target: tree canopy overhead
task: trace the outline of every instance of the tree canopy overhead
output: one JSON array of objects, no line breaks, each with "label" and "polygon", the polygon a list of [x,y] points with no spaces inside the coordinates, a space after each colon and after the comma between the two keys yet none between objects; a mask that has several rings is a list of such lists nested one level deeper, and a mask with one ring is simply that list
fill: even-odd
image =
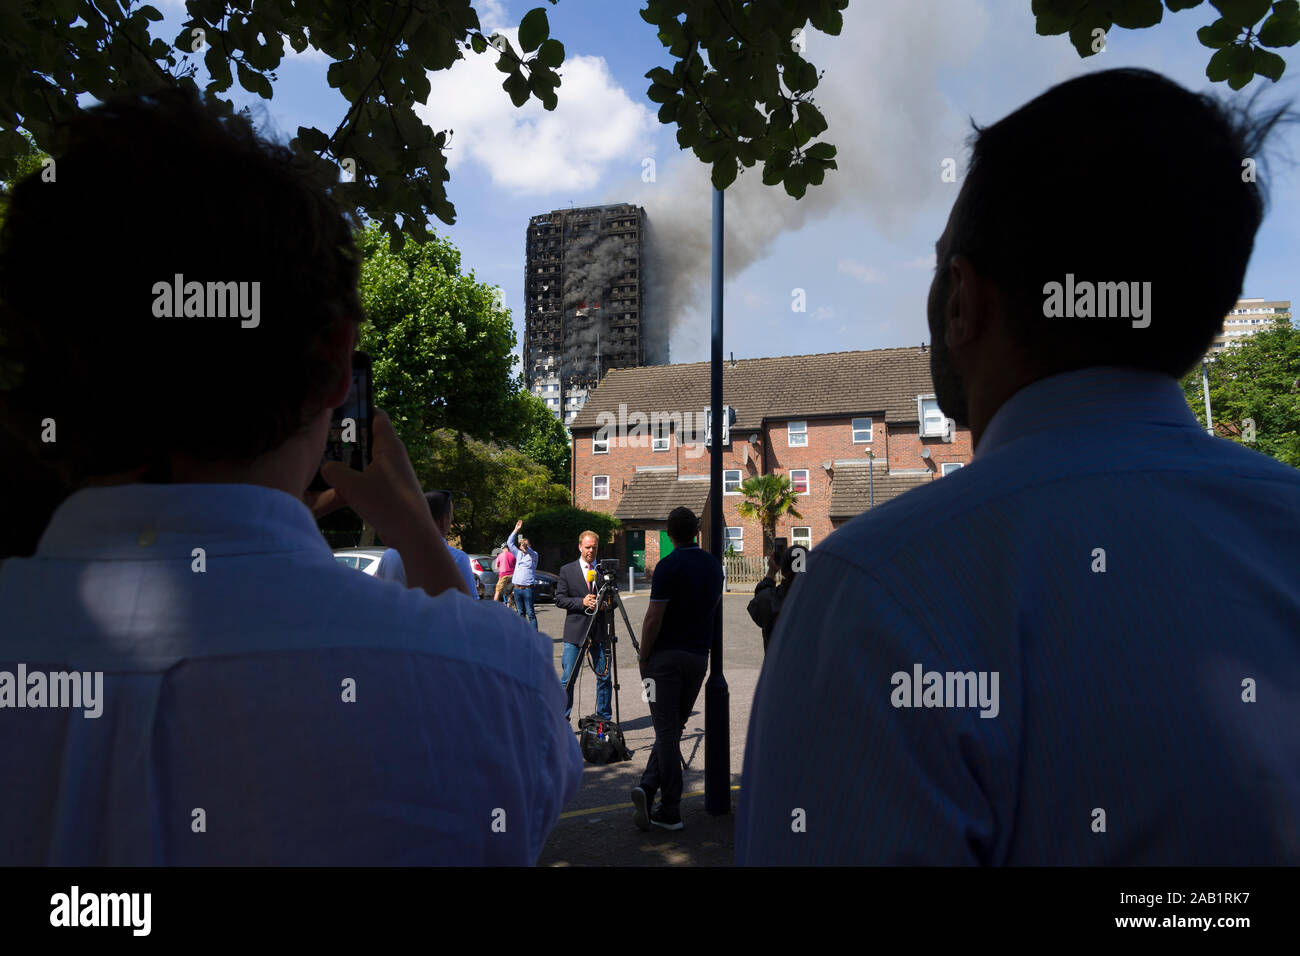
[{"label": "tree canopy overhead", "polygon": [[[186,0],[182,29],[168,40],[150,31],[164,17],[156,7],[133,0],[30,0],[0,3],[0,179],[12,175],[15,158],[30,150],[20,131],[27,130],[42,148],[59,122],[82,108],[79,100],[170,85],[197,86],[199,62],[210,77],[202,92],[233,109],[228,97],[233,85],[271,100],[286,51],[319,50],[331,59],[326,79],[350,104],[332,131],[300,126],[290,146],[310,155],[333,180],[346,171],[336,188],[342,201],[378,222],[396,251],[406,236],[426,241],[430,215],[451,224],[457,214],[446,193],[446,155],[453,131],[433,130],[418,117],[413,107],[427,102],[431,89],[428,72],[447,69],[468,55],[495,55],[504,93],[519,107],[535,97],[548,111],[556,108],[566,48],[551,35],[545,6],[529,10],[518,25],[518,49],[502,34],[485,35],[471,0]],[[818,71],[801,55],[799,33],[806,25],[837,34],[847,0],[788,0],[755,4],[741,0],[649,0],[641,16],[654,25],[676,65],[651,71],[650,99],[663,103],[660,120],[678,126],[678,142],[712,165],[715,185],[730,183],[740,165],[765,162],[764,180],[798,196],[833,167],[834,146],[808,142],[827,127],[807,95],[817,85]]]},{"label": "tree canopy overhead", "polygon": [[[1232,89],[1240,90],[1258,74],[1277,82],[1285,71],[1286,61],[1269,48],[1290,47],[1300,41],[1300,0],[1209,0],[1220,16],[1196,33],[1202,45],[1214,50],[1206,69],[1207,78],[1214,82],[1227,82]],[[1129,29],[1148,28],[1162,22],[1164,11],[1161,0],[1031,0],[1039,35],[1067,34],[1082,58],[1104,52],[1106,35],[1113,26]],[[1172,13],[1199,7],[1205,0],[1163,0]]]}]

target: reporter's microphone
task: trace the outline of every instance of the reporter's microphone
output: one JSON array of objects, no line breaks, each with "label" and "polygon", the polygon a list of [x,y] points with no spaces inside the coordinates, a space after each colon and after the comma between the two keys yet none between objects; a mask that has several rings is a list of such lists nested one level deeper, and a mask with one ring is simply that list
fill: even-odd
[{"label": "reporter's microphone", "polygon": [[596,574],[594,567],[589,567],[586,573],[586,580],[589,586],[594,582]]}]

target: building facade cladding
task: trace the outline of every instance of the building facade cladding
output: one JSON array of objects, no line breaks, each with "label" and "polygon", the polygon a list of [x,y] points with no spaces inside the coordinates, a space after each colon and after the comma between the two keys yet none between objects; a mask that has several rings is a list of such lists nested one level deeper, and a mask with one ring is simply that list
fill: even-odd
[{"label": "building facade cladding", "polygon": [[562,422],[569,424],[606,370],[665,362],[667,357],[647,353],[644,300],[646,214],[642,208],[628,203],[604,206],[566,209],[531,217],[526,236],[524,376],[527,386],[543,399]]},{"label": "building facade cladding", "polygon": [[[877,506],[919,481],[941,477],[945,466],[969,463],[974,449],[968,428],[954,428],[950,442],[942,437],[922,437],[916,416],[888,421],[878,398],[873,409],[870,383],[864,383],[861,406],[829,414],[824,407],[802,419],[797,412],[764,417],[756,425],[738,408],[737,417],[746,427],[734,426],[723,451],[724,490],[727,478],[742,480],[766,472],[807,479],[807,493],[799,495],[800,518],[782,517],[774,532],[794,544],[797,536],[815,546],[837,527],[869,507],[868,491],[855,498],[851,514],[831,514],[835,475],[866,475],[871,451],[876,459],[870,483]],[[616,514],[627,487],[640,471],[670,471],[681,481],[707,481],[711,464],[707,448],[698,455],[699,445],[683,444],[680,433],[673,431],[656,451],[652,437],[622,444],[612,435],[606,453],[592,450],[597,433],[588,414],[573,430],[574,500],[576,507]],[[738,509],[745,496],[723,491],[723,527],[740,529],[741,554],[763,555],[761,523],[756,519],[742,518]],[[658,534],[650,533],[663,528],[666,514],[655,520],[649,516],[621,519],[625,529],[645,529],[645,557],[647,573],[658,559]],[[918,377],[914,398],[931,395],[928,368],[923,381]],[[862,429],[855,434],[854,420],[871,418],[870,442]],[[709,516],[702,515],[704,546],[708,546]],[[780,389],[782,379],[774,377],[770,387]],[[626,560],[619,541],[617,557]],[[796,423],[792,445],[791,423]],[[639,409],[649,415],[654,409]]]}]

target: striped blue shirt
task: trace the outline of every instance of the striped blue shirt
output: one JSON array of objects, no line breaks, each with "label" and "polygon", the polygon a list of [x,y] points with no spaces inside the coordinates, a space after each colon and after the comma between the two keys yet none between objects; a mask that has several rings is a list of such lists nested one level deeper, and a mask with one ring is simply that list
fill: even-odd
[{"label": "striped blue shirt", "polygon": [[534,584],[539,557],[537,552],[530,548],[525,551],[516,546],[516,533],[512,532],[506,542],[506,546],[516,558],[516,564],[511,579],[513,585],[526,587]]},{"label": "striped blue shirt", "polygon": [[1209,437],[1193,416],[1178,384],[1167,376],[1120,368],[1093,368],[1047,378],[1020,390],[996,412],[970,465],[860,516],[817,546],[782,612],[760,679],[750,720],[736,831],[736,860],[742,864],[894,864],[1175,865],[1300,864],[1300,472],[1234,442]]}]

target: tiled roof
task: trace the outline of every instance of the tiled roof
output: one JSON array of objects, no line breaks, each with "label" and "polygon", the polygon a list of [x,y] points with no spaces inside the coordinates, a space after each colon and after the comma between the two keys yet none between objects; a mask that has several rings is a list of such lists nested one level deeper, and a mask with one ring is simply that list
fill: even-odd
[{"label": "tiled roof", "polygon": [[683,506],[690,508],[698,517],[702,516],[709,494],[710,482],[698,480],[679,480],[673,471],[656,471],[652,472],[637,472],[631,479],[615,512],[615,517],[621,520],[647,520],[666,521],[670,512],[676,507]]},{"label": "tiled roof", "polygon": [[[753,429],[765,418],[883,413],[887,422],[917,422],[916,396],[933,392],[928,349],[902,348],[735,360],[723,362],[723,403],[736,409],[736,428]],[[628,412],[697,412],[708,408],[710,396],[710,363],[698,363],[617,369],[609,371],[570,425],[572,430],[595,429],[600,412],[618,414],[620,402],[626,404]]]},{"label": "tiled roof", "polygon": [[933,479],[929,475],[891,474],[877,465],[873,479],[870,475],[868,463],[854,463],[835,464],[831,485],[832,492],[829,514],[831,518],[853,517],[869,509],[873,491],[875,507],[879,505]]}]

